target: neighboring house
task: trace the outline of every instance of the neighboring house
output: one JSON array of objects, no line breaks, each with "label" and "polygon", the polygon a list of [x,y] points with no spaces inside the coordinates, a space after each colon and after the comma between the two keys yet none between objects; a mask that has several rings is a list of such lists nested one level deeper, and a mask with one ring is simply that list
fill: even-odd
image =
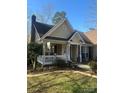
[{"label": "neighboring house", "polygon": [[86,37],[87,35],[87,37],[90,41],[92,44],[92,48],[91,52],[93,53],[92,56],[94,59],[97,59],[97,32],[94,28],[93,30],[89,31],[85,33],[84,33]]},{"label": "neighboring house", "polygon": [[70,61],[77,62],[81,63],[80,62],[88,61],[90,59],[96,58],[97,56],[96,52],[97,48],[96,37],[96,30],[87,32],[85,33],[74,30],[71,25],[67,19],[65,19],[61,21],[55,25],[50,25],[42,23],[36,21],[36,17],[34,14],[32,17],[31,35],[31,42],[33,42],[40,43],[42,47],[41,47],[43,51],[40,51],[43,53],[36,60],[42,64],[52,64],[53,60],[57,57],[64,59],[66,62]]}]

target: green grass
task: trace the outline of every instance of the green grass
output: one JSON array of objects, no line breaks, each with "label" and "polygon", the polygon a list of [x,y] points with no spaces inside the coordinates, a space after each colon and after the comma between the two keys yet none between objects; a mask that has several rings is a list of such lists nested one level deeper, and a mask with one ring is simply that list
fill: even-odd
[{"label": "green grass", "polygon": [[85,76],[81,74],[70,72],[66,72],[62,73],[58,72],[54,72],[52,73],[51,73],[43,75],[32,77],[28,77],[27,80],[28,78],[27,84],[28,90],[27,88],[28,93],[96,93],[97,86],[96,83],[97,82],[96,79],[91,77]]}]

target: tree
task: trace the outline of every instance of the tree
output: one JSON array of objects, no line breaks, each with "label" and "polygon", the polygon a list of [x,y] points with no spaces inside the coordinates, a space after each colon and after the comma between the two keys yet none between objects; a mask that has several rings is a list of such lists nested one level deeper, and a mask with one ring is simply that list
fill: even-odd
[{"label": "tree", "polygon": [[46,23],[50,23],[53,16],[53,14],[54,8],[52,3],[50,3],[46,4],[46,5],[42,7],[42,16],[45,24]]},{"label": "tree", "polygon": [[42,50],[41,44],[34,43],[30,43],[29,45],[28,43],[27,50],[27,59],[28,63],[30,60],[33,68],[34,71],[36,69],[37,57],[37,56],[41,54]]},{"label": "tree", "polygon": [[66,14],[63,10],[62,12],[56,12],[52,19],[52,23],[54,24],[58,24],[57,23],[65,18],[66,18]]},{"label": "tree", "polygon": [[31,10],[28,6],[27,11],[27,20],[32,21],[30,20],[31,18],[31,17],[33,14],[37,16],[37,20],[43,23],[50,24],[52,23],[51,19],[52,19],[54,12],[54,7],[52,3],[48,3],[46,4],[39,9],[39,11],[35,11]]},{"label": "tree", "polygon": [[91,4],[89,4],[90,6],[89,5],[89,10],[86,20],[87,18],[87,22],[91,24],[95,24],[94,25],[96,28],[97,19],[96,15],[97,17],[97,0],[93,0]]}]

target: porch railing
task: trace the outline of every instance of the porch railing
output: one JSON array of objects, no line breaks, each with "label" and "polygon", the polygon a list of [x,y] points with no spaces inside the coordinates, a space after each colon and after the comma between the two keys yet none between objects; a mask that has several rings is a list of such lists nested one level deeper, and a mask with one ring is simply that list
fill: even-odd
[{"label": "porch railing", "polygon": [[54,63],[56,58],[60,58],[66,60],[66,59],[65,55],[55,55],[57,56],[53,55],[44,55],[46,56],[42,55],[39,55],[37,58],[37,62],[38,62],[44,65],[49,65]]}]

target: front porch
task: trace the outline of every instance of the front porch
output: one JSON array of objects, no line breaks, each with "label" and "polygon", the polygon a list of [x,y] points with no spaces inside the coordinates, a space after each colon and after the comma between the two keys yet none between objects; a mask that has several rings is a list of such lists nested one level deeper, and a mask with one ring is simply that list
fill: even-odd
[{"label": "front porch", "polygon": [[40,55],[37,57],[37,61],[43,65],[50,65],[54,63],[56,59],[57,58],[65,60],[65,62],[71,61],[72,62],[79,63],[83,63],[84,61],[88,61],[89,59],[89,46],[87,44],[75,43],[64,41],[58,40],[54,40],[44,39],[46,40],[42,41],[42,55]]},{"label": "front porch", "polygon": [[54,63],[57,58],[59,58],[65,60],[67,63],[68,58],[67,57],[67,53],[66,49],[67,45],[66,44],[67,42],[66,41],[58,40],[56,40],[46,39],[42,41],[42,50],[44,50],[40,52],[42,52],[42,55],[40,55],[37,57],[37,61],[43,65],[50,65]]}]

